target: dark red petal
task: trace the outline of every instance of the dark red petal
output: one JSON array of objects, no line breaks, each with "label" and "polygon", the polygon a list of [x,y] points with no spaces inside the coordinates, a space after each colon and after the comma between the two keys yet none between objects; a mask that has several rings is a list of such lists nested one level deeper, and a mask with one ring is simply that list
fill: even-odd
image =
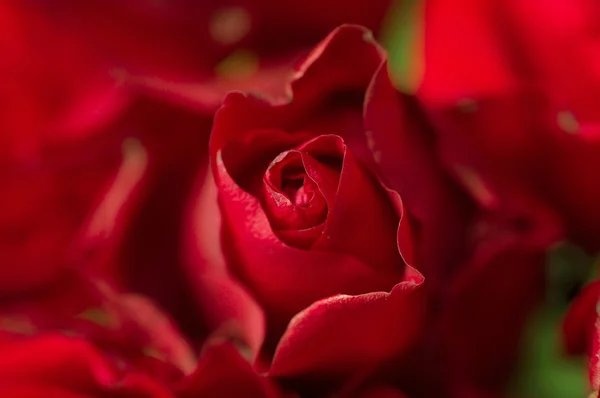
[{"label": "dark red petal", "polygon": [[[272,226],[276,231],[282,230],[297,230],[308,229],[323,224],[327,215],[327,204],[318,184],[305,170],[306,155],[296,150],[281,153],[271,164],[267,170],[264,177],[265,197],[263,205],[269,217]],[[298,203],[298,192],[303,192],[305,204]],[[338,176],[333,175],[333,185],[337,185]],[[296,179],[297,188],[289,185],[293,183],[292,178]]]},{"label": "dark red petal", "polygon": [[72,34],[87,41],[88,46],[104,56],[111,67],[121,68],[128,77],[132,75],[136,90],[141,87],[151,94],[209,113],[218,107],[225,93],[232,90],[242,90],[280,93],[291,69],[289,65],[334,28],[343,23],[358,23],[377,31],[381,26],[391,0],[364,1],[348,4],[335,0],[287,1],[285,5],[269,0],[241,0],[222,2],[198,2],[182,1],[158,4],[146,3],[126,4],[116,1],[92,1],[82,4],[68,0],[60,0],[55,3],[40,5],[34,2],[51,19]]},{"label": "dark red petal", "polygon": [[185,253],[187,261],[185,263],[190,285],[194,287],[194,293],[200,312],[202,323],[210,334],[225,335],[247,346],[253,359],[256,357],[264,341],[265,323],[263,311],[240,282],[232,277],[226,267],[226,262],[221,247],[220,234],[214,233],[221,225],[216,186],[210,168],[206,176],[200,176],[199,184],[184,217],[187,222],[185,226],[187,241]]},{"label": "dark red petal", "polygon": [[464,236],[468,222],[471,203],[452,181],[436,158],[436,149],[431,136],[431,130],[424,121],[419,110],[408,99],[401,97],[392,85],[387,72],[387,64],[383,63],[376,73],[367,92],[364,116],[366,132],[364,137],[371,152],[370,167],[378,173],[386,184],[399,192],[411,216],[419,223],[419,235],[416,240],[418,257],[416,262],[428,278],[428,284],[435,286],[443,284],[457,267],[462,265],[466,251]]},{"label": "dark red petal", "polygon": [[[129,93],[117,85],[102,62],[100,55],[91,50],[81,38],[59,24],[47,19],[39,8],[27,1],[4,3],[0,6],[0,52],[4,55],[0,64],[0,94],[0,129],[4,132],[0,138],[0,159],[8,154],[17,158],[30,158],[51,143],[68,142],[91,136],[110,123],[130,101]],[[43,65],[38,60],[43,58],[47,60]]]},{"label": "dark red petal", "polygon": [[[204,178],[208,163],[207,146],[211,122],[208,118],[145,99],[139,99],[111,129],[133,138],[126,141],[126,166],[93,214],[85,239],[85,248],[91,252],[84,259],[90,269],[90,256],[98,264],[97,269],[102,275],[113,278],[124,290],[132,290],[149,296],[176,319],[183,332],[197,339],[203,327],[199,317],[189,317],[188,313],[197,311],[182,253],[185,243],[184,226],[188,220],[184,214],[198,175]],[[137,176],[142,178],[132,186],[132,179]],[[127,186],[135,189],[128,193]]]},{"label": "dark red petal", "polygon": [[446,357],[443,365],[454,371],[448,377],[453,383],[476,386],[485,389],[495,389],[505,385],[512,373],[517,359],[518,349],[526,321],[536,307],[542,301],[545,284],[545,251],[556,239],[560,232],[556,215],[537,201],[526,201],[522,199],[522,208],[512,208],[484,215],[474,226],[474,232],[478,234],[471,258],[456,277],[445,300],[443,315],[438,331],[442,337]]},{"label": "dark red petal", "polygon": [[181,398],[203,397],[212,398],[229,397],[272,398],[283,397],[272,383],[266,378],[257,374],[252,367],[237,351],[233,345],[225,343],[217,345],[208,346],[202,354],[196,371],[176,388],[177,396]]},{"label": "dark red petal", "polygon": [[285,87],[293,72],[293,61],[304,52],[298,51],[298,53],[291,53],[282,59],[270,60],[259,60],[258,70],[247,78],[241,79],[233,78],[229,79],[205,77],[199,81],[195,77],[178,80],[164,79],[156,76],[136,75],[127,76],[127,83],[155,97],[168,100],[173,103],[189,109],[212,115],[222,104],[227,94],[233,91],[241,91],[271,98],[276,101],[286,97]]},{"label": "dark red petal", "polygon": [[[296,161],[299,162],[305,177],[304,187],[311,191],[310,207],[298,208],[294,205],[290,206],[294,212],[299,212],[302,218],[286,216],[282,218],[283,213],[278,215],[279,220],[273,219],[275,213],[267,207],[267,211],[270,215],[271,224],[280,238],[285,242],[295,247],[309,249],[323,234],[329,210],[335,203],[340,177],[339,173],[343,155],[343,149],[339,141],[328,136],[319,136],[301,145],[290,154],[296,154]],[[279,212],[287,210],[280,200],[277,206],[281,208]]]},{"label": "dark red petal", "polygon": [[595,210],[600,200],[600,187],[595,183],[593,170],[598,168],[600,156],[600,121],[594,125],[581,125],[581,131],[573,135],[562,131],[557,132],[558,136],[553,148],[554,160],[548,163],[547,177],[550,185],[549,195],[556,201],[557,206],[563,217],[569,233],[570,240],[582,246],[591,253],[597,252],[600,247],[600,214]]},{"label": "dark red petal", "polygon": [[302,154],[303,163],[307,174],[318,186],[326,201],[329,210],[333,209],[338,194],[345,149],[344,143],[338,136],[332,135],[321,135],[300,145],[298,149]]},{"label": "dark red petal", "polygon": [[169,398],[173,397],[164,387],[145,375],[134,373],[119,374],[93,346],[81,339],[57,335],[49,334],[33,338],[0,342],[0,393],[7,391],[22,391],[23,386],[40,386],[40,392],[48,385],[50,394],[55,389],[65,390],[83,396],[94,396],[106,394],[117,397],[138,397]]},{"label": "dark red petal", "polygon": [[[215,116],[215,126],[211,142],[211,153],[215,153],[228,143],[237,140],[251,130],[258,129],[280,129],[286,131],[297,131],[306,126],[306,112],[311,112],[322,105],[322,100],[332,94],[356,90],[362,93],[366,89],[373,74],[383,59],[383,50],[376,44],[368,31],[361,27],[346,25],[336,29],[314,49],[299,68],[289,89],[287,98],[276,105],[239,93],[231,93],[224,100],[222,106]],[[353,68],[347,68],[351,63]],[[332,74],[332,69],[337,72]]]},{"label": "dark red petal", "polygon": [[593,340],[596,320],[598,316],[598,304],[600,300],[600,281],[596,281],[585,286],[571,304],[562,324],[562,336],[564,348],[569,355],[578,355],[589,354]]},{"label": "dark red petal", "polygon": [[291,316],[317,300],[339,293],[352,294],[389,289],[391,281],[389,275],[381,273],[350,255],[325,251],[306,251],[287,246],[275,236],[258,200],[237,186],[229,176],[217,154],[217,179],[220,192],[220,200],[224,215],[223,220],[228,232],[224,237],[225,251],[231,255],[235,270],[249,287],[270,310],[283,317],[280,321],[286,322]]},{"label": "dark red petal", "polygon": [[[240,187],[257,197],[262,197],[264,186],[264,176],[270,164],[282,153],[295,147],[304,141],[309,135],[302,132],[291,134],[282,130],[266,128],[251,130],[227,143],[222,152],[223,161],[229,173]],[[216,127],[212,137],[212,140],[218,133]]]},{"label": "dark red petal", "polygon": [[3,193],[0,197],[0,247],[5,265],[0,272],[0,295],[11,295],[20,291],[38,287],[57,277],[65,268],[78,260],[81,253],[78,239],[83,231],[89,214],[107,189],[119,170],[121,141],[114,133],[64,145],[44,148],[44,154],[30,159],[34,163],[24,162],[7,163],[0,159],[0,177]]},{"label": "dark red petal", "polygon": [[274,356],[270,371],[273,376],[294,377],[310,374],[337,376],[378,362],[396,355],[410,347],[421,329],[424,312],[423,289],[418,289],[424,278],[408,265],[407,274],[404,281],[397,284],[389,293],[380,291],[355,296],[339,295],[327,298],[316,302],[293,318],[280,341]]},{"label": "dark red petal", "polygon": [[227,275],[220,275],[212,270],[194,276],[192,283],[197,289],[196,294],[204,324],[215,334],[223,338],[228,338],[235,340],[248,347],[252,359],[256,358],[264,340],[265,332],[265,323],[263,311],[239,282]]},{"label": "dark red petal", "polygon": [[341,93],[346,94],[355,90],[362,94],[371,81],[373,74],[384,58],[384,51],[375,41],[371,32],[362,27],[351,25],[343,25],[336,29],[317,45],[298,68],[291,86],[294,100],[292,106],[299,110],[306,110],[314,107],[332,94]]},{"label": "dark red petal", "polygon": [[[0,381],[14,383],[25,382],[29,381],[54,385],[77,391],[84,391],[100,384],[108,385],[116,382],[116,374],[110,368],[100,354],[93,349],[91,345],[82,340],[58,335],[48,335],[41,337],[15,342],[3,342],[0,346]],[[38,354],[44,352],[43,357]]]},{"label": "dark red petal", "polygon": [[358,164],[350,151],[346,150],[340,137],[336,136],[323,136],[304,147],[305,151],[311,152],[311,146],[320,141],[327,140],[337,142],[337,146],[344,150],[342,167],[334,203],[329,208],[326,227],[323,236],[313,245],[314,249],[332,250],[352,254],[365,263],[377,268],[379,272],[400,276],[403,271],[403,263],[398,251],[397,242],[397,230],[399,217],[391,203],[385,190],[376,179]]}]

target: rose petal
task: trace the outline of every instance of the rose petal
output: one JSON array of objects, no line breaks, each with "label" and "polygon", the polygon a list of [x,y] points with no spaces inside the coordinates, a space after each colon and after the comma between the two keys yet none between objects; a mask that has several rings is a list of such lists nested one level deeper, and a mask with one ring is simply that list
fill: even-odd
[{"label": "rose petal", "polygon": [[[270,370],[270,374],[277,377],[296,376],[310,374],[340,375],[358,368],[363,368],[398,354],[409,347],[419,332],[424,309],[423,290],[417,288],[424,279],[417,273],[413,274],[414,270],[408,266],[409,274],[404,282],[400,282],[389,292],[375,292],[355,296],[339,295],[318,301],[294,317],[279,342]],[[366,327],[357,328],[358,324]]]},{"label": "rose petal", "polygon": [[589,354],[593,340],[596,320],[598,316],[597,310],[600,299],[600,281],[596,281],[587,285],[581,290],[576,298],[571,304],[562,324],[562,342],[567,353],[571,355],[576,355]]},{"label": "rose petal", "polygon": [[[50,334],[24,340],[0,342],[0,392],[6,397],[8,392],[15,392],[31,394],[37,390],[44,396],[61,392],[78,397],[86,397],[106,394],[117,397],[137,397],[172,398],[172,394],[143,374],[131,373],[122,376],[85,340],[58,335]],[[40,356],[40,352],[46,354]]]},{"label": "rose petal", "polygon": [[287,318],[319,299],[343,292],[349,294],[357,294],[367,291],[384,290],[390,283],[388,275],[382,275],[349,255],[324,251],[308,251],[290,247],[281,242],[274,234],[258,200],[244,191],[233,182],[219,160],[216,162],[221,165],[216,171],[220,187],[220,196],[221,204],[224,209],[224,224],[227,228],[224,242],[225,252],[235,256],[234,260],[235,271],[258,297],[260,301],[281,316],[281,321],[287,323]]},{"label": "rose petal", "polygon": [[283,397],[279,391],[265,378],[255,373],[250,364],[243,359],[231,344],[221,344],[209,347],[202,355],[196,371],[177,388],[177,396],[181,398],[196,397],[235,397],[239,396],[269,398]]},{"label": "rose petal", "polygon": [[[309,155],[296,150],[285,151],[273,161],[267,170],[264,177],[265,195],[263,205],[269,217],[272,227],[277,231],[282,230],[300,230],[312,228],[324,223],[327,213],[327,204],[319,185],[305,170]],[[304,204],[297,203],[297,199],[286,192],[285,184],[289,184],[290,173],[294,173],[295,178],[303,181],[297,190],[301,189],[307,197]],[[339,177],[332,173],[333,185],[336,186]],[[320,166],[320,174],[329,171]]]},{"label": "rose petal", "polygon": [[[29,381],[59,386],[73,390],[85,391],[99,384],[109,384],[116,382],[116,375],[107,365],[103,358],[88,344],[84,341],[57,335],[48,335],[43,337],[16,342],[4,343],[0,348],[2,355],[0,362],[0,379],[5,383],[9,382],[16,383]],[[39,353],[44,351],[45,355],[40,357]]]},{"label": "rose petal", "polygon": [[[344,150],[344,159],[334,204],[330,205],[326,228],[323,235],[313,247],[314,249],[333,250],[354,255],[362,261],[377,268],[380,272],[401,275],[403,268],[402,260],[398,252],[396,233],[399,217],[389,200],[386,192],[374,178],[369,175],[360,166],[349,151]],[[327,139],[337,141],[339,146],[345,149],[340,137],[330,136],[321,136],[320,140]],[[357,233],[358,229],[365,231],[365,234]]]},{"label": "rose petal", "polygon": [[198,289],[196,293],[204,322],[209,328],[219,334],[221,338],[236,340],[240,343],[248,346],[251,358],[256,359],[264,340],[265,332],[264,315],[261,309],[244,288],[235,280],[231,277],[226,275],[217,275],[208,272],[196,276],[193,282]]},{"label": "rose petal", "polygon": [[540,203],[523,199],[521,208],[508,208],[498,212],[484,214],[475,226],[477,235],[472,257],[456,277],[445,300],[443,313],[438,330],[441,334],[446,366],[457,372],[448,375],[450,382],[494,390],[506,384],[514,368],[525,322],[543,298],[544,284],[545,249],[554,242],[561,232],[555,214]]},{"label": "rose petal", "polygon": [[417,239],[419,257],[415,261],[428,278],[428,283],[433,289],[445,283],[456,268],[462,265],[466,255],[466,250],[464,238],[469,219],[472,204],[451,180],[436,158],[435,146],[431,136],[431,129],[424,121],[419,110],[406,98],[401,97],[392,85],[384,62],[380,66],[373,79],[367,93],[364,116],[366,132],[364,137],[367,147],[371,150],[369,166],[378,173],[386,184],[399,192],[408,212],[418,222]]}]

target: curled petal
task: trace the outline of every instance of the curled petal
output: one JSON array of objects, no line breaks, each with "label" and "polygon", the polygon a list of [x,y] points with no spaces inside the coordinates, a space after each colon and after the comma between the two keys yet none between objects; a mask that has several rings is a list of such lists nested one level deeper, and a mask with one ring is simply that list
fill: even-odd
[{"label": "curled petal", "polygon": [[202,397],[212,398],[225,397],[236,397],[241,396],[253,398],[274,398],[283,397],[276,387],[266,378],[257,374],[252,367],[237,351],[233,345],[225,343],[208,347],[201,356],[198,366],[194,373],[176,387],[177,397],[183,398]]},{"label": "curled petal", "polygon": [[584,287],[577,297],[571,304],[562,324],[563,340],[563,344],[567,353],[573,355],[589,354],[593,339],[596,319],[598,316],[597,310],[600,299],[600,281],[595,281]]},{"label": "curled petal", "polygon": [[363,368],[398,354],[407,349],[416,338],[420,330],[424,311],[423,290],[418,288],[423,280],[422,276],[408,266],[406,280],[398,284],[389,292],[375,292],[355,296],[339,295],[318,301],[294,317],[281,339],[274,356],[270,371],[271,375],[279,377],[321,374],[338,376],[357,368]]}]

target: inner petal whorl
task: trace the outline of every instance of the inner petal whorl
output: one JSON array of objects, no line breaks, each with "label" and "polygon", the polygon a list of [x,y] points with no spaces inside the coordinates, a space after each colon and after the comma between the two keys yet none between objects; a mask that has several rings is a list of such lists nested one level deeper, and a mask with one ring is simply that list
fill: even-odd
[{"label": "inner petal whorl", "polygon": [[[314,239],[316,240],[322,231],[328,212],[327,204],[318,186],[307,173],[304,167],[303,157],[308,155],[296,150],[289,150],[276,157],[265,172],[263,206],[275,233],[287,243],[297,247],[294,236],[302,235],[300,246],[304,247]],[[307,240],[306,234],[312,237]]]}]

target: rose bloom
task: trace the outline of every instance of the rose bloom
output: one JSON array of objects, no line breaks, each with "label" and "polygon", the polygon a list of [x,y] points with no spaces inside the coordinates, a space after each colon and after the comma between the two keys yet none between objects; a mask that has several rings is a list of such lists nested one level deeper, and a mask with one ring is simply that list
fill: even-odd
[{"label": "rose bloom", "polygon": [[[11,222],[5,252],[17,267],[6,268],[5,288],[14,298],[2,310],[4,315],[24,314],[35,326],[36,337],[0,346],[6,352],[4,366],[13,370],[2,382],[14,389],[39,384],[47,395],[57,390],[90,395],[119,392],[139,376],[159,396],[280,396],[275,383],[301,394],[398,397],[459,396],[479,397],[497,393],[511,372],[524,319],[540,296],[542,249],[558,235],[552,211],[525,194],[518,201],[481,209],[449,177],[437,157],[435,133],[412,98],[397,93],[388,79],[384,52],[364,28],[342,26],[320,43],[299,67],[288,85],[280,84],[290,74],[270,75],[284,98],[237,93],[229,94],[215,119],[209,147],[210,116],[225,89],[250,87],[237,82],[199,91],[192,112],[134,92],[160,90],[189,108],[189,86],[155,84],[138,76],[186,76],[185,68],[195,69],[181,54],[194,57],[202,53],[188,51],[186,38],[179,47],[163,46],[175,56],[157,57],[155,46],[138,46],[149,27],[167,26],[151,37],[174,44],[183,33],[171,27],[195,25],[182,10],[159,12],[144,5],[80,4],[87,17],[74,22],[63,2],[30,9],[47,12],[37,25],[13,3],[5,7],[20,18],[28,29],[65,29],[67,40],[89,40],[94,56],[80,74],[61,69],[78,63],[63,62],[50,77],[34,68],[46,81],[62,76],[75,93],[96,93],[86,85],[95,79],[94,67],[103,64],[99,86],[104,87],[105,65],[123,67],[112,77],[127,82],[125,95],[109,78],[107,108],[93,106],[70,117],[68,110],[41,107],[39,126],[48,126],[49,145],[34,133],[40,129],[18,125],[28,118],[16,117],[13,131],[33,133],[6,158],[7,194],[4,214]],[[71,295],[59,288],[60,306],[40,289],[36,297],[43,305],[30,307],[24,287],[38,287],[58,278],[66,265],[80,267],[126,295],[110,295],[110,310],[129,320],[113,331],[70,319],[90,315],[82,292]],[[77,351],[76,361],[98,361],[101,376],[82,365],[74,386],[63,379],[73,366],[53,363],[38,373],[27,373],[33,352],[46,345]],[[164,323],[133,293],[147,295],[165,311],[171,329],[157,327]],[[112,22],[113,13],[123,20],[147,20],[137,35],[120,34],[138,25]],[[293,57],[311,45],[317,36],[312,31],[293,48]],[[23,226],[27,250],[13,242],[13,226]],[[154,368],[156,351],[143,349],[158,337],[162,364]],[[47,334],[66,329],[78,332],[78,340]],[[33,178],[21,178],[33,157]],[[322,13],[321,32],[335,14]],[[302,20],[314,16],[306,11],[289,14]],[[214,83],[212,65],[201,79]],[[283,29],[295,24],[284,18],[275,25]],[[369,16],[346,6],[357,18]],[[148,333],[128,333],[141,325]],[[50,268],[48,275],[31,266]],[[286,56],[271,48],[264,53]],[[89,177],[97,166],[100,178]]]},{"label": "rose bloom", "polygon": [[[230,93],[215,118],[210,145],[212,165],[222,211],[223,248],[231,270],[255,296],[265,311],[267,328],[262,354],[271,374],[280,377],[306,374],[337,375],[356,371],[407,349],[420,329],[423,303],[419,287],[423,278],[411,265],[412,250],[407,216],[397,193],[388,189],[370,169],[371,157],[364,130],[362,113],[367,91],[376,70],[385,67],[385,57],[367,30],[347,25],[336,30],[318,45],[299,68],[289,88],[289,100],[275,104],[241,93]],[[352,69],[345,66],[351,59],[361,60]]]},{"label": "rose bloom", "polygon": [[[414,100],[395,91],[387,75],[384,53],[362,29],[346,26],[335,31],[306,58],[289,86],[289,99],[277,103],[241,93],[230,93],[215,118],[210,147],[213,174],[222,214],[222,249],[226,259],[216,260],[206,253],[216,220],[210,177],[195,205],[191,234],[196,243],[189,272],[205,313],[231,309],[210,279],[215,275],[226,281],[229,273],[256,299],[265,315],[265,331],[259,317],[242,328],[256,368],[294,386],[311,392],[329,390],[339,382],[353,380],[357,371],[376,377],[390,377],[407,395],[415,397],[449,393],[482,396],[501,392],[513,371],[521,333],[528,315],[542,297],[544,249],[557,238],[559,228],[552,212],[529,198],[494,211],[478,208],[453,180],[436,157],[433,132]],[[412,261],[422,269],[428,281],[413,292],[419,283],[405,283],[412,273]],[[430,300],[424,332],[414,339],[423,319],[423,287],[428,288]],[[435,384],[423,379],[433,368],[441,375]],[[349,58],[361,60],[353,69],[346,66]],[[363,324],[383,326],[364,329]],[[414,230],[403,229],[407,221]],[[507,288],[515,293],[507,299]]]}]

